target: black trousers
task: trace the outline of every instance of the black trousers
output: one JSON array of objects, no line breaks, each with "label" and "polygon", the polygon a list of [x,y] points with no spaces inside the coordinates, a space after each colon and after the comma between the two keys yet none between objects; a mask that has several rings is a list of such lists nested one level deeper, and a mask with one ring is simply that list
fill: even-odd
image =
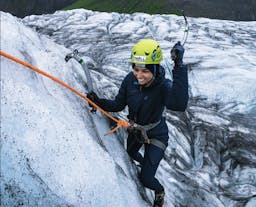
[{"label": "black trousers", "polygon": [[142,167],[141,168],[140,179],[143,185],[144,186],[150,189],[155,191],[157,193],[163,191],[164,189],[163,187],[155,177],[156,172],[162,158],[163,158],[164,154],[164,150],[158,147],[151,144],[145,144],[144,156],[143,157],[141,153],[139,153],[140,148],[142,147],[143,143],[141,143],[133,136],[129,134],[128,136],[127,143],[127,151],[130,157],[140,163]]}]

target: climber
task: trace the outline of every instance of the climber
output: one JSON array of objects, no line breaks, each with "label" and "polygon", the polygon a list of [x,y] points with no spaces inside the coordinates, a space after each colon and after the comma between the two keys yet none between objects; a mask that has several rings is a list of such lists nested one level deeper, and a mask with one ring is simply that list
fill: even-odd
[{"label": "climber", "polygon": [[[140,163],[141,169],[139,177],[142,184],[155,192],[154,207],[158,207],[163,206],[165,193],[164,188],[160,183],[155,176],[158,167],[168,144],[168,129],[163,112],[165,108],[175,111],[185,111],[188,100],[188,87],[187,68],[183,63],[184,48],[179,42],[175,44],[171,51],[172,57],[174,61],[173,76],[173,81],[165,78],[165,70],[160,64],[163,58],[161,49],[159,45],[155,40],[149,39],[142,39],[132,48],[131,61],[133,71],[129,73],[123,80],[119,91],[114,100],[99,98],[95,92],[88,93],[87,97],[92,100],[106,111],[113,112],[122,111],[127,104],[129,112],[128,119],[132,126],[128,128],[127,151],[130,157]],[[144,144],[144,156],[139,151]]]}]

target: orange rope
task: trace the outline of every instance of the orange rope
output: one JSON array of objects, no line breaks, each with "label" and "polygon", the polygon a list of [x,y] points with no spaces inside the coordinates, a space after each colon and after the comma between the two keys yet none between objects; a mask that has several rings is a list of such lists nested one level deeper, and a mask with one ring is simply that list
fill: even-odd
[{"label": "orange rope", "polygon": [[131,125],[126,121],[121,119],[117,119],[107,112],[101,108],[91,100],[88,98],[83,94],[70,86],[62,81],[51,75],[39,69],[32,65],[10,55],[0,50],[0,55],[1,55],[7,58],[24,66],[40,74],[49,78],[63,86],[70,90],[81,97],[98,110],[106,116],[116,122],[119,127],[116,127],[115,130],[111,130],[106,134],[110,134],[112,133],[122,126],[122,127],[127,128]]}]

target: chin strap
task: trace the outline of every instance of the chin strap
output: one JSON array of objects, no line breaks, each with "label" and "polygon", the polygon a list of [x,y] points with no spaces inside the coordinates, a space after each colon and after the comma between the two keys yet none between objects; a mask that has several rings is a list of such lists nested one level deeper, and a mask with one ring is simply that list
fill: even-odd
[{"label": "chin strap", "polygon": [[154,64],[154,71],[153,75],[155,78],[156,74],[156,64]]},{"label": "chin strap", "polygon": [[151,80],[147,83],[142,86],[146,88],[148,87],[152,84],[155,79],[155,76],[153,76]]}]

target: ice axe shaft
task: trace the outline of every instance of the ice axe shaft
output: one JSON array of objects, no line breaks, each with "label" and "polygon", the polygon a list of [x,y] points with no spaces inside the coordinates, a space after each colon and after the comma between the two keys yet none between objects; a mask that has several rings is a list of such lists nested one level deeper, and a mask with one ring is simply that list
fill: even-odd
[{"label": "ice axe shaft", "polygon": [[[184,33],[182,41],[179,41],[180,44],[184,47],[185,44],[187,40],[188,36],[189,29],[189,25],[186,17],[184,11],[182,11],[182,14],[184,18],[185,22],[185,26]],[[169,53],[171,53],[171,59],[174,60],[175,60],[177,56],[177,51],[175,50],[173,50]]]},{"label": "ice axe shaft", "polygon": [[[93,91],[93,86],[91,76],[87,66],[83,59],[79,56],[79,53],[77,49],[74,50],[74,51],[66,55],[65,60],[67,63],[70,59],[74,58],[76,61],[80,63],[83,68],[84,71],[87,79],[88,93],[94,92]],[[96,108],[93,107],[91,111],[91,112],[95,113],[96,112]]]},{"label": "ice axe shaft", "polygon": [[77,49],[74,50],[74,51],[66,55],[65,60],[67,63],[70,59],[74,58],[77,62],[79,62],[83,68],[87,79],[88,91],[89,93],[93,91],[93,86],[91,77],[90,72],[86,64],[82,58],[80,57]]}]

